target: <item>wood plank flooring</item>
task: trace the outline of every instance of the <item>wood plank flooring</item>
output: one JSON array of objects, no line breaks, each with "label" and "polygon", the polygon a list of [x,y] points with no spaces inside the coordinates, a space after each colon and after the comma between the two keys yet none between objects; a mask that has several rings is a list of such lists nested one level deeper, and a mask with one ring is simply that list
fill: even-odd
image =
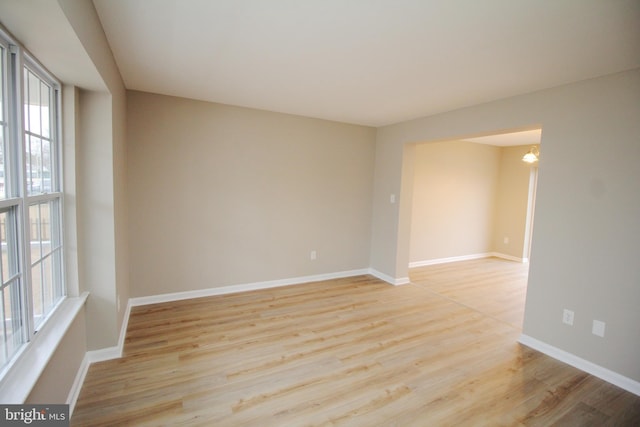
[{"label": "wood plank flooring", "polygon": [[489,316],[495,319],[509,324],[521,330],[523,323],[528,271],[528,264],[507,261],[496,258],[488,258],[476,260],[442,264],[419,268],[411,269],[411,281],[424,287],[438,294]]},{"label": "wood plank flooring", "polygon": [[138,307],[131,314],[123,358],[91,365],[71,421],[72,426],[175,425],[231,426],[551,426],[640,426],[640,398],[569,366],[518,344],[526,284],[526,265],[490,259],[413,269],[412,284],[395,288],[367,275],[281,288]]}]

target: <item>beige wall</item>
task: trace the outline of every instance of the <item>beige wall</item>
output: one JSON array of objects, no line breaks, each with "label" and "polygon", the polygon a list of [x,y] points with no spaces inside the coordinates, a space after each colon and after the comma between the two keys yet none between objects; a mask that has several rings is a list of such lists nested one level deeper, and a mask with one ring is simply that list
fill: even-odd
[{"label": "beige wall", "polygon": [[125,171],[126,167],[126,98],[124,85],[92,2],[72,0],[58,0],[59,5],[73,31],[100,77],[106,91],[83,90],[80,95],[80,141],[76,142],[78,165],[77,171],[78,193],[78,244],[80,256],[79,267],[79,279],[81,287],[91,292],[87,308],[88,334],[88,345],[90,349],[99,349],[116,345],[124,314],[123,303],[118,311],[118,299],[126,303],[129,293],[127,218]]},{"label": "beige wall", "polygon": [[[529,185],[531,166],[520,159],[530,146],[499,147],[460,141],[444,141],[416,145],[414,161],[414,176],[410,244],[410,263],[417,263],[482,254],[494,253],[520,259],[527,258],[524,250],[527,243],[527,216]],[[503,240],[508,237],[508,244]]]},{"label": "beige wall", "polygon": [[[640,171],[638,167],[640,124],[640,69],[630,71],[480,105],[377,129],[377,140],[372,243],[372,267],[392,277],[407,276],[409,238],[410,204],[388,204],[389,193],[411,198],[411,186],[403,177],[403,167],[413,169],[411,156],[404,156],[413,143],[457,139],[506,131],[542,128],[543,134],[528,292],[523,333],[543,342],[640,382],[640,340],[640,312],[636,306],[640,298],[640,271],[636,266],[637,238],[640,234]],[[593,319],[606,321],[606,338],[601,338],[590,333]],[[561,324],[563,307],[575,310],[576,319],[573,328]]]},{"label": "beige wall", "polygon": [[418,262],[445,258],[487,253],[493,251],[493,231],[500,165],[501,149],[498,147],[461,141],[449,141],[417,145],[415,153],[413,196],[411,227],[410,262]]},{"label": "beige wall", "polygon": [[65,85],[62,89],[62,121],[63,151],[62,155],[63,163],[63,180],[65,192],[64,203],[64,218],[65,222],[64,231],[65,263],[65,275],[68,294],[72,296],[79,296],[81,292],[78,274],[79,264],[77,229],[77,183],[76,160],[76,142],[80,130],[79,121],[79,91],[75,86]]},{"label": "beige wall", "polygon": [[[132,296],[144,296],[361,269],[369,267],[371,196],[376,131],[371,128],[138,92],[128,92],[128,173],[130,221],[130,256]],[[311,250],[317,250],[317,260],[310,261]]]},{"label": "beige wall", "polygon": [[532,166],[521,160],[523,156],[531,146],[514,146],[512,147],[501,147],[500,152],[500,169],[496,196],[495,215],[493,227],[493,234],[492,251],[520,259],[528,259],[528,236],[527,217],[529,202],[529,189]]},{"label": "beige wall", "polygon": [[88,1],[66,0],[52,1],[38,0],[30,1],[9,0],[0,3],[0,20],[64,85],[62,105],[64,133],[65,221],[66,272],[70,296],[86,290],[91,292],[85,312],[77,317],[41,376],[29,400],[49,403],[65,401],[86,350],[116,346],[124,311],[117,312],[117,296],[126,302],[128,294],[126,185],[124,181],[126,165],[125,137],[126,103],[124,86],[92,3]]},{"label": "beige wall", "polygon": [[82,289],[91,292],[87,304],[87,330],[96,332],[88,334],[89,349],[96,349],[113,346],[117,343],[116,303],[115,252],[114,234],[112,146],[108,142],[112,139],[111,121],[105,118],[110,117],[111,98],[108,93],[85,91],[80,91],[80,131],[76,154],[78,178],[77,184],[78,200],[77,208],[79,265],[78,276]]}]

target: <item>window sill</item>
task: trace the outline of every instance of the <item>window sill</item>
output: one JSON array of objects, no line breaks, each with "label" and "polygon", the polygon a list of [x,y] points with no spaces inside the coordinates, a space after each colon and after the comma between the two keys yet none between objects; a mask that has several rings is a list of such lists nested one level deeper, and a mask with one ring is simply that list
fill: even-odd
[{"label": "window sill", "polygon": [[67,331],[84,305],[89,294],[86,292],[77,297],[67,297],[60,305],[42,328],[24,348],[0,380],[0,403],[5,404],[21,404],[25,402]]}]

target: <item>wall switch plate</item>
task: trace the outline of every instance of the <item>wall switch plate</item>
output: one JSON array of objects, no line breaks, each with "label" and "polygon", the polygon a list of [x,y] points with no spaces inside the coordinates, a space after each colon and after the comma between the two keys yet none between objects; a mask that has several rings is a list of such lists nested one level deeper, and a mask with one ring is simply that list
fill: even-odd
[{"label": "wall switch plate", "polygon": [[505,236],[503,240],[504,245],[505,244],[508,244],[509,242],[509,237]]},{"label": "wall switch plate", "polygon": [[310,253],[310,259],[312,260],[316,260],[317,258],[317,252],[316,250],[312,250]]},{"label": "wall switch plate", "polygon": [[572,326],[574,321],[574,312],[570,310],[566,309],[564,309],[563,313],[563,317],[562,319],[563,323],[567,324]]},{"label": "wall switch plate", "polygon": [[597,336],[604,337],[605,333],[605,326],[606,326],[605,322],[604,322],[597,320],[593,320],[592,333]]},{"label": "wall switch plate", "polygon": [[390,197],[390,202],[391,204],[395,204],[396,202],[396,196],[395,194],[391,194]]}]

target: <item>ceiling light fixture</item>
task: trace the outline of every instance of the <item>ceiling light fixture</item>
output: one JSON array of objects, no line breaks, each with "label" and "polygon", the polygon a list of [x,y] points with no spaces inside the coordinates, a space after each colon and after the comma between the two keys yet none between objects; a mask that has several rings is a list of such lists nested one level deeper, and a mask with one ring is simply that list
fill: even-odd
[{"label": "ceiling light fixture", "polygon": [[525,162],[532,164],[538,161],[539,159],[539,151],[537,147],[536,146],[532,146],[527,153],[523,156],[522,160]]}]

